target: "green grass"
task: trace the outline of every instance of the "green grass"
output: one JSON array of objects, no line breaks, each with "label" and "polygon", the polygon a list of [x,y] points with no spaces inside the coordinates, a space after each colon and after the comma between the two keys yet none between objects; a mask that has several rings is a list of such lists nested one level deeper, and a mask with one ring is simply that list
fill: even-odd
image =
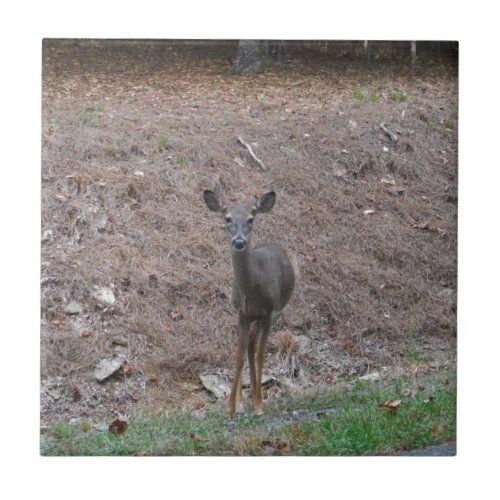
[{"label": "green grass", "polygon": [[[443,368],[434,375],[417,379],[411,375],[374,382],[357,381],[345,387],[323,390],[293,398],[284,394],[279,398],[266,402],[264,416],[244,415],[229,421],[224,415],[222,401],[200,418],[194,418],[189,411],[179,411],[170,415],[162,413],[153,416],[132,419],[123,435],[115,435],[108,431],[89,429],[88,425],[60,423],[42,438],[41,454],[55,456],[91,456],[171,455],[178,456],[201,455],[217,456],[226,455],[368,455],[391,454],[395,451],[454,441],[456,429],[456,372],[449,368]],[[290,412],[299,409],[317,412],[331,408],[338,409],[337,413],[324,415],[294,423],[289,420]],[[388,409],[380,405],[387,401],[401,401],[397,409]]]},{"label": "green grass", "polygon": [[[396,411],[384,409],[374,404],[366,405],[361,408],[350,404],[339,415],[323,419],[319,424],[307,423],[290,433],[290,440],[299,455],[368,455],[389,454],[395,450],[417,448],[455,438],[455,420],[450,421],[449,410],[455,406],[455,396],[447,392],[438,391],[430,398],[421,395],[403,400]],[[391,395],[386,394],[387,397],[391,400]]]},{"label": "green grass", "polygon": [[361,101],[366,100],[370,102],[378,102],[381,98],[381,94],[373,90],[365,91],[358,89],[356,89],[351,92],[351,97],[355,100]]},{"label": "green grass", "polygon": [[362,101],[365,97],[365,93],[361,90],[360,89],[356,89],[352,91],[351,95],[353,99]]},{"label": "green grass", "polygon": [[433,123],[429,121],[426,125],[424,130],[427,135],[429,135],[433,133],[436,129],[436,127]]},{"label": "green grass", "polygon": [[158,139],[158,148],[160,152],[161,152],[169,148],[170,144],[170,139],[168,135],[164,134],[165,135],[160,135]]},{"label": "green grass", "polygon": [[105,108],[100,104],[96,104],[95,106],[88,106],[84,108],[80,108],[77,112],[77,118],[81,125],[97,125],[99,122],[100,116],[105,112]]},{"label": "green grass", "polygon": [[399,103],[404,102],[407,100],[407,95],[403,92],[397,91],[393,91],[391,94],[391,99]]},{"label": "green grass", "polygon": [[182,169],[186,167],[187,163],[187,158],[181,155],[177,155],[175,158],[175,165],[180,168]]}]

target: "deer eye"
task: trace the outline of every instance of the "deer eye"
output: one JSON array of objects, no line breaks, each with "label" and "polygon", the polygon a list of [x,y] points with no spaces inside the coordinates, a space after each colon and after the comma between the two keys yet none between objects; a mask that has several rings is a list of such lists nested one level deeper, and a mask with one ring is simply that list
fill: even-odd
[{"label": "deer eye", "polygon": [[230,223],[232,222],[232,217],[229,215],[228,214],[225,218],[225,222],[229,224]]},{"label": "deer eye", "polygon": [[250,217],[247,219],[247,223],[249,224],[252,224],[254,220],[254,217]]}]

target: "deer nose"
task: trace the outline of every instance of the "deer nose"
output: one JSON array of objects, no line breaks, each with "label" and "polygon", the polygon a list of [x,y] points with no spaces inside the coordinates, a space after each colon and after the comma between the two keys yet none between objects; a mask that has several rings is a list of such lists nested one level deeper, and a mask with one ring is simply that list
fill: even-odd
[{"label": "deer nose", "polygon": [[243,236],[237,236],[232,239],[232,246],[237,250],[242,250],[246,247],[247,241]]}]

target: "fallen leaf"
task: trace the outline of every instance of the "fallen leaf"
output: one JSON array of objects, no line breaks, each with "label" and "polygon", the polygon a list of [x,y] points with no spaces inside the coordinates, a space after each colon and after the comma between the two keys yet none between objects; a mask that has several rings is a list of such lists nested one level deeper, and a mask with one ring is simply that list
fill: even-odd
[{"label": "fallen leaf", "polygon": [[50,323],[51,325],[56,326],[60,326],[64,324],[64,321],[57,319],[50,321]]},{"label": "fallen leaf", "polygon": [[401,403],[401,400],[386,400],[386,401],[380,404],[379,403],[379,408],[384,409],[386,409],[393,413],[397,412],[396,411],[399,407]]},{"label": "fallen leaf", "polygon": [[79,389],[76,385],[72,385],[71,384],[70,389],[72,396],[73,401],[75,402],[79,401],[82,397],[81,393]]},{"label": "fallen leaf", "polygon": [[118,373],[120,374],[118,375],[125,375],[131,371],[132,369],[132,365],[126,361],[125,361],[121,367]]},{"label": "fallen leaf", "polygon": [[286,453],[289,449],[289,444],[283,441],[278,441],[276,444],[276,448],[277,452],[281,454]]},{"label": "fallen leaf", "polygon": [[142,457],[147,456],[147,452],[143,450],[139,451],[138,451],[133,454],[133,456]]},{"label": "fallen leaf", "polygon": [[399,195],[403,194],[406,190],[406,189],[402,187],[395,186],[388,190],[388,192],[395,195]]},{"label": "fallen leaf", "polygon": [[182,319],[183,319],[183,315],[177,310],[170,310],[168,314],[170,318],[174,321],[176,321]]},{"label": "fallen leaf", "polygon": [[416,223],[412,225],[412,227],[418,229],[423,230],[427,230],[429,231],[438,233],[440,236],[444,237],[447,233],[447,231],[432,224],[428,222],[423,222],[425,223]]},{"label": "fallen leaf", "polygon": [[375,211],[372,209],[368,209],[363,211],[363,215],[369,215],[374,214]]},{"label": "fallen leaf", "polygon": [[208,440],[197,434],[191,434],[191,439],[198,441],[207,442]]},{"label": "fallen leaf", "polygon": [[140,398],[141,397],[134,392],[130,391],[127,392],[127,393],[130,398],[135,402],[137,402]]},{"label": "fallen leaf", "polygon": [[120,435],[124,434],[128,427],[128,423],[126,421],[117,419],[111,423],[108,429],[109,431],[110,432],[116,435]]},{"label": "fallen leaf", "polygon": [[309,254],[305,256],[307,261],[310,263],[314,263],[318,260],[317,259],[315,256],[311,255],[309,255]]},{"label": "fallen leaf", "polygon": [[421,229],[421,230],[426,229],[427,229],[429,223],[427,222],[423,223],[416,223],[412,225],[412,228]]},{"label": "fallen leaf", "polygon": [[380,182],[385,185],[395,186],[396,182],[393,178],[387,177],[382,177]]}]

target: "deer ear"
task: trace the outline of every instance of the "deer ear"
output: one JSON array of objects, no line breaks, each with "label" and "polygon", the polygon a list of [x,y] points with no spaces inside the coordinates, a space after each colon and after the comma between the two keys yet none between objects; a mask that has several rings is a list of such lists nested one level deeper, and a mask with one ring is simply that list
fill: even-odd
[{"label": "deer ear", "polygon": [[276,199],[276,193],[273,191],[265,194],[261,196],[261,197],[256,203],[252,210],[254,214],[258,213],[262,213],[269,212],[273,207],[275,203]]},{"label": "deer ear", "polygon": [[204,190],[204,200],[208,208],[212,211],[222,213],[226,213],[226,206],[224,200],[218,195],[214,192],[210,190]]}]

